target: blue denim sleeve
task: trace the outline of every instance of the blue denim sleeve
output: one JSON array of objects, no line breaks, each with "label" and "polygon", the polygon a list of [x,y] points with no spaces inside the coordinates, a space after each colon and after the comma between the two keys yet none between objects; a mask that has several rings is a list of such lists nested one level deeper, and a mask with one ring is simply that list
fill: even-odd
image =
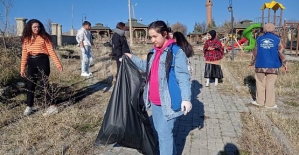
[{"label": "blue denim sleeve", "polygon": [[191,86],[190,77],[190,73],[188,70],[188,60],[186,56],[184,51],[181,48],[177,53],[175,57],[175,73],[179,86],[181,90],[181,94],[183,102],[184,101],[191,101]]},{"label": "blue denim sleeve", "polygon": [[133,54],[131,59],[136,66],[141,70],[144,72],[146,71],[146,63],[148,63],[144,60],[141,60],[141,59],[134,55]]}]

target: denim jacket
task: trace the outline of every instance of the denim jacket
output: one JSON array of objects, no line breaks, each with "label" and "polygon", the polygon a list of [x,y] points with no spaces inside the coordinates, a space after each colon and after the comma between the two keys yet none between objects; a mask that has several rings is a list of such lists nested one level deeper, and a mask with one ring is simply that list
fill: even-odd
[{"label": "denim jacket", "polygon": [[[161,55],[159,62],[159,72],[158,70],[159,78],[159,90],[161,102],[161,105],[164,116],[167,120],[169,120],[179,116],[183,114],[183,111],[179,110],[177,111],[173,111],[171,107],[171,99],[168,87],[168,82],[167,82],[165,66],[167,51],[170,51],[169,47],[166,47]],[[176,55],[174,55],[175,59],[175,65],[174,67],[175,73],[181,92],[182,101],[191,101],[191,89],[190,74],[188,70],[188,60],[183,50],[179,49]],[[145,72],[146,70],[147,62],[144,60],[142,60],[137,57],[133,55],[132,56],[132,60],[136,66],[140,69]],[[149,87],[149,83],[147,80],[147,83],[145,87],[143,97],[147,111],[149,109],[151,105],[148,96]],[[155,56],[155,51],[154,49],[154,53],[149,62],[149,70],[151,69],[152,63]]]}]

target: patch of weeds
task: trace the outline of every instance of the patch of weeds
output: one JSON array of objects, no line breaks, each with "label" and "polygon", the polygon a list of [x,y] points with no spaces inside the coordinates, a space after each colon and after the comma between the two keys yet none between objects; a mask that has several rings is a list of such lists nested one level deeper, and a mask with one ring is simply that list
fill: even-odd
[{"label": "patch of weeds", "polygon": [[242,123],[243,125],[242,130],[242,134],[239,138],[238,140],[238,144],[239,144],[244,153],[244,155],[246,155],[246,152],[249,152],[249,154],[286,154],[283,152],[283,148],[273,135],[272,136],[271,130],[273,129],[268,128],[265,122],[259,118],[252,114],[241,114]]},{"label": "patch of weeds", "polygon": [[101,125],[102,121],[102,118],[98,119],[98,120],[94,122],[88,123],[79,124],[74,126],[75,129],[81,132],[91,132],[96,130],[94,129],[98,130],[98,129],[97,127]]},{"label": "patch of weeds", "polygon": [[298,120],[299,115],[297,113],[283,114],[285,113],[271,112],[273,113],[268,113],[267,115],[278,128],[286,135],[293,145],[295,149],[299,150],[299,142],[298,144],[299,138],[299,118]]},{"label": "patch of weeds", "polygon": [[298,107],[299,105],[296,101],[295,101],[289,100],[291,101],[284,101],[284,104],[295,107]]},{"label": "patch of weeds", "polygon": [[193,142],[194,140],[194,133],[192,132],[191,131],[190,136],[191,136],[190,141]]}]

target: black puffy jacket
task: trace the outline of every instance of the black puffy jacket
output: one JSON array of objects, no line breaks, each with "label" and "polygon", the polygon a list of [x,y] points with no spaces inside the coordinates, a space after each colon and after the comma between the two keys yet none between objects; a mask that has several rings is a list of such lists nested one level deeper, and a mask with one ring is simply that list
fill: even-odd
[{"label": "black puffy jacket", "polygon": [[130,53],[130,49],[125,36],[121,36],[117,33],[114,33],[112,37],[112,53],[113,57],[117,60],[122,57],[123,54],[126,53]]}]

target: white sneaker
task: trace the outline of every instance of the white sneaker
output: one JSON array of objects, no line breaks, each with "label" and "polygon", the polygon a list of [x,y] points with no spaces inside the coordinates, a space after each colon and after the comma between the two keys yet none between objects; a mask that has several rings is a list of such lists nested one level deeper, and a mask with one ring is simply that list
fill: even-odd
[{"label": "white sneaker", "polygon": [[91,72],[88,73],[90,77],[92,74]]},{"label": "white sneaker", "polygon": [[80,74],[82,75],[81,76],[87,77],[91,75],[90,74],[85,72]]},{"label": "white sneaker", "polygon": [[255,101],[251,101],[250,103],[257,106],[262,106],[259,104]]},{"label": "white sneaker", "polygon": [[206,81],[206,85],[204,86],[209,87],[210,81],[208,78]]},{"label": "white sneaker", "polygon": [[24,112],[24,115],[27,116],[31,114],[32,114],[33,110],[33,108],[28,106],[27,106]]},{"label": "white sneaker", "polygon": [[278,108],[276,104],[275,106],[271,107],[265,106],[265,108],[274,109]]},{"label": "white sneaker", "polygon": [[58,112],[58,108],[57,107],[51,108],[53,107],[49,107],[43,115],[43,116],[47,116],[55,114],[59,113]]},{"label": "white sneaker", "polygon": [[218,84],[218,78],[215,78],[215,86],[219,85]]}]

